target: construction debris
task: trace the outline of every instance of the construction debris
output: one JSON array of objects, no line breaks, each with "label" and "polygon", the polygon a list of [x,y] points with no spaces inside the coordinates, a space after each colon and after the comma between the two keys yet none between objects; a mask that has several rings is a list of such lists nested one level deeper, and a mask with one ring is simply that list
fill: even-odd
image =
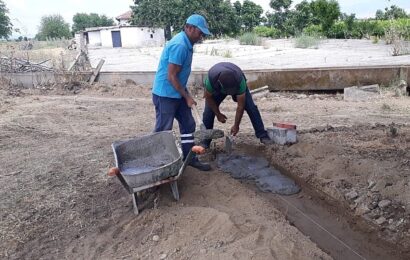
[{"label": "construction debris", "polygon": [[0,58],[0,71],[3,72],[13,73],[20,72],[39,72],[50,71],[54,71],[52,68],[42,65],[43,64],[49,61],[50,60],[46,60],[38,63],[33,63],[27,60],[22,59],[18,58],[12,58],[4,56]]}]

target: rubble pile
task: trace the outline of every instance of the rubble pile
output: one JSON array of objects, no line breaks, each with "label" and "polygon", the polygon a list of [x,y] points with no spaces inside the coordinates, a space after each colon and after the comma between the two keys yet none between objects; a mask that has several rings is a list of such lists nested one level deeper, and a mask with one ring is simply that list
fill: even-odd
[{"label": "rubble pile", "polygon": [[13,73],[20,72],[39,72],[50,71],[54,71],[52,68],[42,65],[43,64],[49,61],[50,60],[46,60],[39,63],[34,63],[27,60],[22,59],[18,58],[12,58],[4,56],[0,57],[0,71],[3,72]]}]

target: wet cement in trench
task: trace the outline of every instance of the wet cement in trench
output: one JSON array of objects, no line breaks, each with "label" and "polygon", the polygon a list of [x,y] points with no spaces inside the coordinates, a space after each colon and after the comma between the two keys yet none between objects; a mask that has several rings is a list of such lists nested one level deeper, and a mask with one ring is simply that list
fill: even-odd
[{"label": "wet cement in trench", "polygon": [[259,189],[264,192],[270,192],[282,195],[291,195],[299,192],[301,190],[294,181],[283,175],[277,170],[269,166],[269,162],[265,159],[260,157],[256,157],[238,154],[218,154],[217,159],[217,165],[222,171],[230,174],[234,179],[242,179],[254,181]]},{"label": "wet cement in trench", "polygon": [[[290,178],[291,174],[282,169],[278,170],[269,166],[269,162],[265,158],[236,154],[218,154],[216,160],[219,169],[236,179],[245,180],[245,185],[249,185],[251,189],[258,189],[265,192],[263,196],[275,203],[277,209],[281,211],[286,217],[288,221],[306,235],[323,250],[335,259],[370,259],[374,260],[395,259],[410,259],[409,252],[404,252],[397,246],[378,237],[377,231],[358,219],[353,219],[346,214],[341,206],[335,201],[331,203],[325,200],[324,196],[306,185],[303,185],[303,190]],[[281,174],[283,171],[286,175]]]}]

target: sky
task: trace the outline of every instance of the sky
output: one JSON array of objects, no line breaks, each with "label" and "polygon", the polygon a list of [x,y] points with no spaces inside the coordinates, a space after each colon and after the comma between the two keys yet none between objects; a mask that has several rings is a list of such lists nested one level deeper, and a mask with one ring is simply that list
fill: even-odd
[{"label": "sky", "polygon": [[[41,17],[45,15],[58,14],[62,15],[66,22],[72,25],[72,17],[77,13],[96,13],[100,15],[105,15],[113,18],[129,10],[131,5],[133,5],[133,0],[59,0],[3,0],[9,10],[9,16],[15,28],[20,28],[22,36],[34,37],[38,30],[40,23]],[[350,14],[355,13],[357,18],[363,18],[374,17],[378,9],[384,10],[384,8],[394,4],[406,10],[407,13],[410,13],[410,0],[338,0],[342,12]],[[269,6],[269,0],[254,0],[252,1],[262,6],[266,12],[271,10]],[[293,0],[293,6],[303,0]],[[13,37],[17,37],[21,34],[14,34]],[[237,0],[231,0],[232,3]]]}]

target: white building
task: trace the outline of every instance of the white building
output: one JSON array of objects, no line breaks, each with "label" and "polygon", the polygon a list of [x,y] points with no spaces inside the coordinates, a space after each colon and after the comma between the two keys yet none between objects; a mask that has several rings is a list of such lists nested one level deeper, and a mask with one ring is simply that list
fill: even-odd
[{"label": "white building", "polygon": [[134,48],[139,47],[156,46],[160,46],[164,45],[165,41],[164,30],[160,28],[137,27],[133,26],[121,25],[117,25],[118,26],[88,28],[83,32],[87,45],[92,46],[99,46],[108,48],[117,47]]},{"label": "white building", "polygon": [[130,11],[127,11],[127,12],[116,17],[115,19],[118,21],[119,25],[130,25],[131,23],[132,13],[131,9]]}]

